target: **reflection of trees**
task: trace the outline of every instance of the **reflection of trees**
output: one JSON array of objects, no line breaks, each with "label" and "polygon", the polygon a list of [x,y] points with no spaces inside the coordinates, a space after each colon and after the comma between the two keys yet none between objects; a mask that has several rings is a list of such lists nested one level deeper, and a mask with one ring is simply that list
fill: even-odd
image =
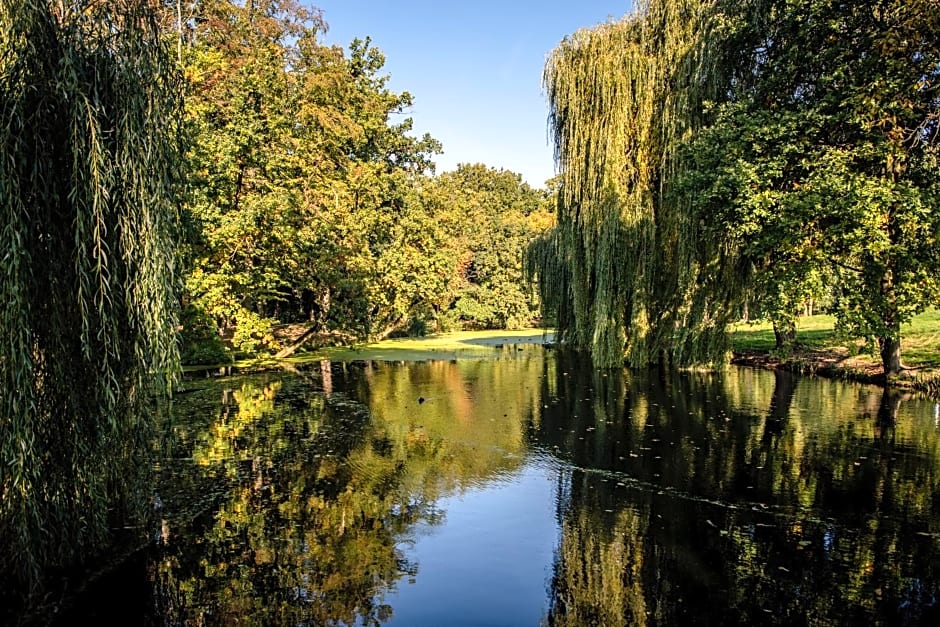
[{"label": "reflection of trees", "polygon": [[323,624],[381,623],[392,613],[385,598],[402,577],[420,574],[399,548],[414,537],[416,526],[440,522],[439,498],[517,470],[532,445],[561,459],[557,512],[561,535],[555,554],[547,622],[556,625],[839,623],[899,623],[920,621],[940,593],[936,553],[940,531],[940,435],[933,421],[933,404],[864,387],[747,370],[717,374],[653,372],[629,375],[592,369],[574,355],[535,352],[509,359],[395,365],[384,363],[332,364],[329,399],[298,377],[250,378],[182,396],[178,413],[194,417],[168,426],[169,465],[161,469],[165,522],[160,558],[151,569],[169,623]]},{"label": "reflection of trees", "polygon": [[556,568],[553,576],[550,619],[551,624],[575,627],[586,625],[646,625],[647,619],[642,574],[644,562],[644,531],[648,523],[642,513],[630,508],[623,508],[614,513],[610,510],[603,510],[607,515],[598,515],[595,502],[593,508],[581,507],[562,517],[562,540],[556,555]]},{"label": "reflection of trees", "polygon": [[[170,457],[193,462],[165,468],[163,498],[168,521],[162,555],[153,570],[159,608],[172,624],[377,624],[387,620],[393,610],[382,600],[402,576],[415,576],[418,564],[407,563],[398,547],[417,523],[435,524],[442,518],[435,501],[441,496],[520,467],[527,439],[521,414],[531,416],[537,406],[542,359],[515,357],[511,359],[453,363],[437,362],[401,367],[390,364],[332,365],[329,374],[329,399],[296,377],[248,378],[224,391],[215,386],[191,395],[176,414],[194,416],[192,423],[181,422],[170,429],[167,448]],[[348,400],[348,394],[367,400],[367,406]],[[198,417],[206,413],[214,418],[201,425]]]},{"label": "reflection of trees", "polygon": [[232,404],[223,404],[217,419],[194,442],[194,469],[205,469],[202,476],[227,482],[227,493],[194,524],[192,533],[172,534],[156,572],[162,609],[171,622],[224,624],[345,623],[375,624],[390,616],[390,609],[379,600],[400,576],[413,571],[396,549],[396,535],[419,520],[434,520],[431,505],[397,492],[399,468],[378,455],[370,466],[354,472],[342,461],[365,445],[369,417],[360,407],[348,402],[326,403],[323,397],[282,381],[248,382],[232,393]]},{"label": "reflection of trees", "polygon": [[521,467],[527,447],[525,421],[521,417],[537,415],[540,382],[543,365],[541,358],[525,355],[492,360],[436,361],[415,363],[405,366],[379,362],[367,364],[358,380],[358,397],[367,400],[372,418],[372,437],[386,440],[391,449],[390,456],[408,467],[405,480],[409,489],[436,497],[443,493],[459,490]]},{"label": "reflection of trees", "polygon": [[872,388],[752,371],[733,371],[725,375],[650,373],[625,379],[599,375],[579,365],[576,357],[560,354],[556,377],[542,386],[548,399],[537,428],[537,443],[572,465],[562,474],[559,508],[562,536],[556,553],[548,623],[557,625],[680,624],[708,622],[738,624],[796,623],[827,624],[917,621],[940,599],[940,568],[934,559],[940,525],[934,512],[940,495],[940,435],[914,401]]}]

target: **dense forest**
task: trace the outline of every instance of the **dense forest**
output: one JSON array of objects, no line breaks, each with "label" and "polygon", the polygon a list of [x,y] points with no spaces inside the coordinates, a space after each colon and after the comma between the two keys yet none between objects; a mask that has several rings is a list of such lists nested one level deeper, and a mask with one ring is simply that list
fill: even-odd
[{"label": "dense forest", "polygon": [[940,7],[935,0],[881,0],[869,3],[814,0],[649,0],[625,18],[568,36],[549,56],[544,77],[559,175],[544,190],[528,186],[518,174],[478,164],[435,173],[439,141],[412,134],[411,94],[390,91],[382,53],[366,36],[343,48],[323,43],[326,22],[319,11],[294,0],[3,1],[0,5],[0,412],[0,537],[0,570],[15,584],[36,588],[49,569],[79,563],[147,509],[147,496],[126,486],[150,442],[152,422],[182,362],[217,365],[241,355],[288,354],[300,347],[461,328],[517,328],[547,319],[572,346],[590,349],[596,366],[713,365],[727,359],[728,325],[746,315],[772,318],[781,347],[793,340],[797,316],[810,298],[826,303],[847,332],[870,339],[890,376],[901,369],[901,324],[940,299]]}]

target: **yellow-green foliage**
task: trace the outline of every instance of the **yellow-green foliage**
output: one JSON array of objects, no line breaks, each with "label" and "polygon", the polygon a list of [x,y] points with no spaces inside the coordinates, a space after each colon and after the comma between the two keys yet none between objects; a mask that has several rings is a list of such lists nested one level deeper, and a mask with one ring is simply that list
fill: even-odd
[{"label": "yellow-green foliage", "polygon": [[557,231],[545,236],[531,251],[530,273],[539,277],[546,306],[555,308],[560,333],[573,344],[590,348],[598,365],[611,366],[623,361],[625,347],[629,363],[639,366],[660,360],[665,354],[678,363],[713,362],[725,349],[724,323],[712,303],[722,282],[700,283],[700,272],[720,251],[703,242],[685,202],[669,188],[678,164],[678,148],[696,125],[702,103],[714,81],[708,80],[708,59],[701,46],[704,18],[711,4],[686,0],[653,0],[633,15],[569,36],[550,56],[544,74],[560,179]]},{"label": "yellow-green foliage", "polygon": [[[191,537],[182,525],[156,566],[160,574],[159,585],[172,586],[166,613],[177,624],[192,616],[211,615],[224,623],[275,624],[381,624],[390,609],[383,598],[404,576],[415,577],[420,564],[409,563],[408,537],[444,520],[446,498],[513,475],[526,464],[530,422],[538,415],[545,356],[539,352],[513,353],[510,357],[482,360],[436,361],[403,367],[374,361],[363,367],[326,362],[319,366],[324,394],[297,377],[272,375],[209,383],[181,399],[174,424],[176,455],[192,455],[193,482],[223,496],[211,501],[212,523]],[[177,468],[169,479],[172,486],[186,485]],[[301,588],[315,591],[306,598],[293,593]],[[178,515],[179,505],[166,508]]]}]

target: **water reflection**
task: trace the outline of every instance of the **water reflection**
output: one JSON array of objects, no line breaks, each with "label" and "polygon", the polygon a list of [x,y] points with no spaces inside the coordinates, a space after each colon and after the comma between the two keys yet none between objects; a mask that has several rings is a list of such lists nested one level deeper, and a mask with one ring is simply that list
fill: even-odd
[{"label": "water reflection", "polygon": [[932,403],[860,386],[740,369],[720,374],[596,372],[577,355],[511,347],[492,359],[401,364],[370,362],[322,364],[308,371],[207,383],[182,398],[165,436],[166,461],[158,469],[163,522],[145,572],[155,594],[147,612],[153,622],[165,624],[547,624],[552,625],[929,623],[940,602],[940,435]]},{"label": "water reflection", "polygon": [[858,624],[927,622],[940,600],[937,558],[938,435],[924,403],[872,388],[742,370],[724,376],[652,373],[647,377],[607,377],[577,369],[577,363],[560,363],[561,373],[543,387],[553,401],[544,412],[535,440],[569,461],[559,505],[562,536],[555,560],[549,623],[554,625],[731,624]]},{"label": "water reflection", "polygon": [[[188,424],[179,425],[174,450],[191,453],[192,466],[168,465],[165,484],[177,486],[181,475],[188,475],[188,488],[171,501],[174,508],[192,512],[186,505],[187,497],[203,508],[191,523],[180,515],[181,534],[166,541],[152,573],[157,581],[159,612],[169,624],[192,624],[379,623],[391,614],[391,608],[382,602],[383,595],[398,578],[413,571],[395,545],[399,532],[419,520],[434,521],[438,515],[430,501],[396,490],[402,471],[382,441],[370,437],[369,415],[361,406],[341,398],[328,400],[298,379],[244,380],[238,388],[221,390],[221,408],[215,411],[214,419],[193,437]],[[214,388],[189,402],[192,406],[211,399]],[[358,455],[359,471],[348,461]]]},{"label": "water reflection", "polygon": [[[435,506],[440,496],[479,487],[510,474],[521,466],[526,446],[522,414],[536,407],[543,361],[532,356],[511,359],[495,369],[492,362],[428,362],[404,368],[389,364],[322,364],[319,371],[298,377],[247,378],[192,393],[176,414],[187,417],[170,430],[169,457],[178,461],[164,466],[165,510],[175,512],[178,525],[164,521],[163,546],[152,573],[157,585],[158,612],[171,624],[285,624],[377,624],[389,620],[394,610],[384,599],[402,580],[414,580],[418,567],[404,557],[409,535],[417,526],[438,526],[446,515]],[[209,415],[212,419],[201,424],[196,417]]]}]

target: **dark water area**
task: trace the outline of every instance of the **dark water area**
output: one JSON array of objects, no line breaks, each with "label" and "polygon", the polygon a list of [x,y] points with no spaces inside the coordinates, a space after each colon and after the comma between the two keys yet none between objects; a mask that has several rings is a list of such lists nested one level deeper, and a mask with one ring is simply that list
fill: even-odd
[{"label": "dark water area", "polygon": [[164,430],[155,501],[158,517],[151,546],[93,585],[59,619],[58,624],[189,625],[940,625],[940,408],[935,402],[883,392],[880,388],[738,368],[720,374],[596,371],[581,356],[535,347],[505,347],[487,358],[450,361],[322,363],[301,371],[192,382],[176,400],[173,420]]}]

